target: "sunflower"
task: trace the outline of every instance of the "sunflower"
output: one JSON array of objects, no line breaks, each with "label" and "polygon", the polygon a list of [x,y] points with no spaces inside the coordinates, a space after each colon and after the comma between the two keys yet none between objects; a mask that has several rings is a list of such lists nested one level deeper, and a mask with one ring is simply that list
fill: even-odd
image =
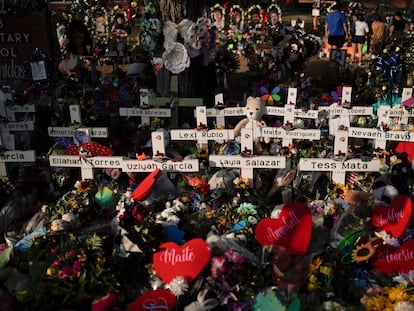
[{"label": "sunflower", "polygon": [[199,148],[195,153],[195,156],[200,159],[204,159],[208,157],[209,153],[209,151],[207,147],[203,147]]},{"label": "sunflower", "polygon": [[389,155],[388,151],[382,150],[378,152],[377,151],[376,158],[381,161],[380,162],[384,164],[385,163],[386,163],[387,158]]},{"label": "sunflower", "polygon": [[241,178],[236,178],[234,182],[235,183],[237,188],[247,188],[249,185],[249,179],[245,177],[239,177]]},{"label": "sunflower", "polygon": [[348,188],[343,184],[339,183],[340,184],[336,184],[333,190],[333,194],[334,198],[345,198],[345,197],[348,192]]},{"label": "sunflower", "polygon": [[79,181],[75,184],[77,191],[81,192],[82,193],[87,193],[92,190],[93,184],[93,180],[89,179],[82,179],[84,180]]},{"label": "sunflower", "polygon": [[376,248],[369,242],[364,244],[359,245],[354,249],[352,253],[352,257],[353,261],[359,263],[364,262],[368,262],[371,257],[375,254]]}]

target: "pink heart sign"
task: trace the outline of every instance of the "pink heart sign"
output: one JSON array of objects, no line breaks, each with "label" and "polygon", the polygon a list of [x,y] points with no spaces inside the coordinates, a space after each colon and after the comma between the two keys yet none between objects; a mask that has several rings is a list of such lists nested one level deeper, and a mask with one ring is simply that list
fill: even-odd
[{"label": "pink heart sign", "polygon": [[264,246],[273,245],[279,245],[284,246],[290,255],[301,255],[306,254],[312,233],[312,215],[306,204],[298,202],[290,202],[285,204],[280,213],[279,218],[275,219],[271,218],[263,218],[257,225],[255,231],[256,238],[260,244]]},{"label": "pink heart sign", "polygon": [[129,305],[126,311],[134,311],[155,310],[173,310],[175,306],[176,302],[176,298],[170,291],[161,289],[159,290],[151,290],[149,291]]},{"label": "pink heart sign", "polygon": [[372,222],[377,231],[385,231],[390,234],[395,238],[400,237],[406,229],[410,222],[412,215],[413,211],[413,207],[412,200],[408,196],[402,195],[398,195],[392,202],[390,206],[382,205],[377,206],[373,209]]},{"label": "pink heart sign", "polygon": [[202,271],[209,261],[210,257],[210,250],[206,242],[203,239],[197,238],[187,242],[184,245],[180,246],[172,242],[163,243],[160,247],[163,251],[156,252],[153,256],[153,264],[157,273],[166,283],[170,283],[175,277],[184,277],[189,283],[196,278],[201,271]]},{"label": "pink heart sign", "polygon": [[407,273],[414,269],[414,239],[404,243],[400,247],[393,251],[386,254],[374,262],[374,269],[376,272],[387,273]]}]

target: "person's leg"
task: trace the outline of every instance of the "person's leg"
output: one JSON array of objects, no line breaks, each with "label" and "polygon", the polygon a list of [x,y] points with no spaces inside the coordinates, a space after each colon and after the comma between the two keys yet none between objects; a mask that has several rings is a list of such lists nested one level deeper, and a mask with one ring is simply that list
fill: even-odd
[{"label": "person's leg", "polygon": [[351,58],[351,62],[354,62],[355,60],[355,56],[357,48],[357,44],[356,43],[352,43],[352,47]]},{"label": "person's leg", "polygon": [[362,63],[363,58],[362,51],[363,44],[362,43],[358,43],[357,45],[358,55],[359,65],[363,64]]}]

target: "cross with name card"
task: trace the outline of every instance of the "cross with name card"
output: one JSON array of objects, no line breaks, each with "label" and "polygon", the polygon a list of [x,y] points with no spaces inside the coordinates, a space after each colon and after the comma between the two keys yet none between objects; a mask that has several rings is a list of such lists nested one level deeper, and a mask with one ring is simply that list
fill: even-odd
[{"label": "cross with name card", "polygon": [[159,97],[149,98],[149,106],[159,107],[164,106],[168,104],[172,108],[171,115],[171,128],[178,128],[180,123],[179,112],[180,108],[190,107],[194,107],[203,105],[203,98],[182,98],[178,97],[178,75],[171,75],[170,84],[170,97]]},{"label": "cross with name card", "polygon": [[[73,137],[76,144],[81,143],[76,140],[75,134],[76,130],[78,132],[82,131],[86,135],[91,138],[107,138],[109,135],[107,127],[79,127],[75,128],[67,127],[48,127],[48,135],[51,137]],[[81,109],[79,104],[69,105],[69,110],[70,114],[71,124],[82,125]]]},{"label": "cross with name card", "polygon": [[197,129],[174,129],[170,130],[171,140],[192,140],[197,141],[198,147],[207,147],[210,140],[220,141],[224,142],[225,141],[234,139],[234,130],[230,129],[207,129],[207,110],[205,106],[198,106],[195,111],[196,111]]},{"label": "cross with name card", "polygon": [[[318,110],[305,110],[296,108],[297,94],[297,88],[288,88],[288,97],[286,105],[283,107],[266,106],[266,110],[264,114],[267,115],[278,116],[283,117],[283,124],[294,124],[296,118],[318,119]],[[287,130],[272,128],[268,128],[262,132],[256,130],[255,137],[261,136],[266,137],[270,137],[282,139],[282,146],[288,146],[292,143],[292,139],[303,139],[303,133],[299,133],[307,130],[297,130],[286,134]],[[216,117],[216,123],[218,127],[225,127],[225,117],[234,116],[246,116],[246,111],[245,107],[228,107],[230,108],[219,109],[211,108],[207,110],[207,117]],[[310,130],[309,135],[313,139],[320,139],[314,136],[321,137],[317,130]],[[276,133],[280,134],[277,136],[274,134]]]},{"label": "cross with name card", "polygon": [[254,172],[254,168],[277,169],[282,169],[286,167],[286,158],[278,156],[255,156],[253,153],[254,137],[253,128],[243,128],[241,131],[241,146],[242,154],[238,155],[209,155],[209,167],[230,168],[240,168],[240,176],[248,178],[251,186],[253,186]]},{"label": "cross with name card", "polygon": [[301,158],[298,165],[298,171],[331,172],[331,179],[334,183],[339,184],[346,184],[346,172],[379,172],[383,166],[378,159],[374,159],[370,161],[365,162],[359,159],[351,159],[344,161],[339,161],[332,159],[327,158],[322,159],[318,158]]},{"label": "cross with name card", "polygon": [[155,170],[155,169],[159,169],[170,172],[199,172],[199,159],[190,159],[179,161],[168,159],[166,158],[165,143],[165,133],[162,131],[155,131],[151,133],[152,139],[152,144],[153,158],[146,158],[144,155],[142,159],[139,159],[139,154],[135,160],[129,159],[123,159],[121,167],[123,172],[151,172]]},{"label": "cross with name card", "polygon": [[377,124],[378,127],[383,128],[387,127],[392,129],[397,128],[402,125],[407,125],[408,123],[409,117],[414,117],[412,106],[412,104],[408,111],[407,108],[406,103],[409,103],[410,100],[413,101],[412,95],[413,89],[411,88],[403,88],[401,100],[401,105],[396,105],[392,107],[387,105],[378,107],[377,116],[378,119]]},{"label": "cross with name card", "polygon": [[9,121],[0,124],[1,135],[0,136],[0,146],[2,150],[0,150],[0,176],[8,176],[7,171],[6,163],[14,162],[15,163],[26,163],[35,162],[36,158],[34,150],[16,150],[15,136],[10,132],[26,132],[34,130],[34,121],[30,120],[20,121],[16,121],[16,114],[21,113],[35,113],[35,105],[19,105],[13,104],[10,92],[6,92],[0,91],[0,115]]},{"label": "cross with name card", "polygon": [[149,103],[149,89],[140,89],[140,107],[130,107],[132,108],[121,107],[119,110],[119,115],[129,117],[141,117],[141,123],[144,124],[150,125],[150,117],[167,118],[171,118],[171,108],[153,108]]}]

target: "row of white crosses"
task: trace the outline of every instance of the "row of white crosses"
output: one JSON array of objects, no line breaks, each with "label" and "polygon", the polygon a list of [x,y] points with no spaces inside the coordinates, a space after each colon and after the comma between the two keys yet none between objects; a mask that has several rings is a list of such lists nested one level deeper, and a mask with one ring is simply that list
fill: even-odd
[{"label": "row of white crosses", "polygon": [[[372,114],[372,107],[354,107],[351,109],[337,108],[331,106],[326,108],[331,116],[336,115],[339,117],[330,119],[330,133],[335,136],[334,145],[334,155],[346,155],[348,148],[348,137],[359,138],[374,140],[374,148],[378,148],[385,149],[387,141],[391,141],[414,142],[414,137],[407,131],[384,131],[380,129],[356,127],[350,127],[349,117],[359,115],[368,115]],[[384,165],[377,159],[373,159],[369,161],[363,161],[360,159],[350,159],[346,161],[339,161],[332,159],[309,159],[302,158],[299,163],[299,169],[303,171],[323,171],[332,172],[332,182],[345,184],[346,178],[346,173],[351,171],[358,172],[380,171]],[[391,118],[399,117],[399,122],[407,124],[408,120],[412,113],[407,111],[402,105],[394,107],[384,106],[380,108],[377,114],[378,118],[378,126],[384,123],[388,124]],[[342,103],[347,102],[351,103],[351,88],[344,88],[343,92]],[[405,88],[403,91],[402,103],[412,97],[412,88]],[[338,109],[338,111],[333,110]]]},{"label": "row of white crosses", "polygon": [[7,88],[0,91],[0,116],[5,121],[0,123],[0,146],[2,150],[0,150],[0,176],[4,177],[8,176],[6,163],[25,163],[35,162],[35,150],[16,150],[15,143],[15,137],[13,132],[26,132],[34,130],[34,120],[16,121],[16,114],[24,113],[26,114],[31,113],[35,114],[35,105],[33,104],[18,105],[13,103],[11,92]]},{"label": "row of white crosses", "polygon": [[[168,160],[161,161],[155,158],[140,161],[133,159],[127,159],[120,157],[93,157],[94,161],[86,164],[80,161],[66,164],[62,163],[59,166],[80,167],[87,165],[89,173],[94,168],[104,168],[108,167],[119,168],[126,172],[150,172],[157,168],[170,171],[191,172],[197,172],[199,168],[198,159],[180,161]],[[339,154],[348,150],[348,137],[360,137],[370,139],[378,137],[371,133],[384,133],[375,129],[353,128],[349,127],[349,118],[353,116],[372,114],[372,107],[353,107],[349,109],[334,105],[327,107],[322,107],[318,110],[326,110],[330,116],[339,116],[330,120],[330,133],[335,136],[334,153]],[[270,156],[218,155],[209,155],[209,163],[210,167],[233,168],[239,168],[242,176],[252,180],[254,176],[253,172],[254,168],[286,168],[286,161],[284,157]],[[299,169],[303,171],[324,171],[332,173],[332,180],[337,183],[344,183],[347,171],[380,171],[380,163],[376,160],[365,162],[359,159],[353,159],[342,162],[332,159],[311,159],[300,159]],[[263,127],[255,130],[251,128],[244,128],[241,135],[241,150],[253,150],[253,142],[258,136],[282,139],[284,146],[288,146],[293,139],[307,139],[316,140],[320,139],[320,130],[295,130],[289,131],[279,128]],[[206,146],[209,140],[214,140],[223,142],[234,139],[232,130],[207,129],[198,128],[194,129],[174,129],[170,131],[171,140],[192,140],[197,141],[198,146]],[[284,116],[284,123],[288,122],[293,123],[295,117],[312,118],[317,118],[319,111],[311,110],[306,112],[295,108],[296,98],[296,92],[293,88],[289,93],[288,103],[283,107],[267,107],[267,114]],[[216,117],[216,126],[225,125],[225,116],[245,116],[244,108],[238,107],[219,110],[213,109],[207,109],[203,106],[198,106],[196,110],[197,125],[207,124],[207,117]],[[153,155],[165,154],[165,138],[163,132],[152,132],[152,139]],[[383,144],[387,140],[412,141],[407,139],[407,132],[398,136],[396,132],[390,132],[382,139],[376,139],[376,144]],[[126,115],[148,117],[152,115],[143,112],[137,113],[139,108],[126,108]],[[351,102],[351,88],[343,88],[342,104]],[[154,116],[161,117],[168,117],[168,111],[158,112]],[[343,130],[338,130],[338,125],[344,125]],[[84,175],[82,170],[83,177],[92,175]]]}]

